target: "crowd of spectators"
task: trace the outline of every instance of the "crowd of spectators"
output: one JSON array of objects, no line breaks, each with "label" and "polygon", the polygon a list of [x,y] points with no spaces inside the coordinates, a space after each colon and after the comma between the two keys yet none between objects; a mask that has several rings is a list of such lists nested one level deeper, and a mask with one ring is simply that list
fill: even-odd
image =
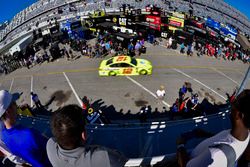
[{"label": "crowd of spectators", "polygon": [[178,92],[179,96],[173,104],[170,109],[170,118],[173,119],[177,116],[177,117],[180,116],[184,118],[188,118],[200,116],[204,116],[212,113],[207,113],[203,112],[201,106],[200,108],[201,101],[200,101],[198,93],[194,93],[190,82],[185,82]]},{"label": "crowd of spectators", "polygon": [[216,45],[208,42],[204,44],[201,43],[197,41],[195,41],[185,46],[185,44],[183,42],[180,46],[180,53],[187,53],[188,56],[192,56],[195,50],[197,52],[197,56],[200,57],[204,55],[211,56],[209,57],[214,57],[218,59],[230,60],[231,61],[240,60],[244,63],[250,63],[250,54],[248,50],[245,50],[241,48],[239,48],[234,45],[232,45],[226,46],[222,44],[218,44]]},{"label": "crowd of spectators", "polygon": [[[178,41],[177,37],[173,36],[168,36],[170,37],[164,41],[166,42],[161,42],[162,44],[168,48],[176,49],[179,48],[181,54],[187,54],[187,56],[193,56],[195,52],[197,56],[200,57],[204,56],[204,55],[216,58],[216,59],[220,59],[232,61],[239,60],[243,62],[244,63],[250,63],[250,50],[246,50],[233,44],[232,43],[227,45],[226,43],[218,42],[216,43],[211,40],[201,40],[197,37],[195,35],[194,39],[193,39],[188,42],[183,40]],[[181,43],[178,45],[177,43],[177,47],[173,44],[177,42]]]},{"label": "crowd of spectators", "polygon": [[[71,43],[70,47],[74,50],[81,52],[81,55],[93,58],[99,58],[104,57],[108,55],[114,56],[123,54],[131,56],[138,56],[145,52],[144,40],[145,39],[141,38],[130,39],[130,41],[127,45],[123,45],[125,44],[118,40],[117,40],[115,35],[106,30],[102,33],[98,32],[97,37],[95,41],[95,43],[91,44],[86,41],[86,40],[75,42],[76,41],[69,42]],[[71,49],[70,48],[66,49],[65,47],[65,52],[69,53]]]},{"label": "crowd of spectators", "polygon": [[58,43],[52,43],[54,42],[49,43],[49,46],[41,47],[40,45],[37,49],[34,45],[29,45],[24,53],[22,52],[15,52],[13,56],[4,55],[0,61],[0,69],[1,73],[7,74],[19,68],[26,67],[29,69],[35,65],[39,65],[45,62],[49,63],[59,58],[65,58],[68,60],[72,61],[84,56],[91,58],[102,58],[109,55],[114,56],[123,54],[133,56],[138,56],[147,51],[144,45],[144,38],[131,39],[128,45],[123,45],[121,41],[116,40],[116,36],[107,31],[97,34],[96,38],[91,40],[75,39],[73,40],[68,38]]},{"label": "crowd of spectators", "polygon": [[[86,40],[76,39],[78,40],[72,40],[68,39],[58,44],[52,44],[45,48],[40,47],[36,51],[32,46],[28,46],[24,55],[22,52],[16,53],[12,56],[5,56],[1,58],[0,62],[1,68],[0,67],[1,72],[7,74],[15,70],[24,66],[28,68],[32,67],[35,65],[40,64],[44,62],[50,62],[61,57],[65,57],[68,60],[75,60],[82,56],[86,56],[92,58],[101,58],[109,55],[113,56],[117,55],[124,54],[132,56],[138,56],[146,52],[145,44],[144,38],[136,38],[132,39],[127,45],[123,45],[120,41],[117,41],[115,37],[112,33],[106,31],[103,33],[99,33],[96,38],[94,43],[90,43]],[[195,39],[192,41],[194,42],[186,43],[183,42],[174,47],[174,41],[176,41],[175,37],[170,36],[164,44],[168,48],[172,48],[177,49],[179,45],[179,47],[182,54],[186,53],[189,56],[193,56],[195,52],[199,58],[205,55],[219,59],[234,61],[236,60],[240,60],[244,63],[250,63],[250,55],[249,51],[247,51],[232,44],[227,46],[221,43],[219,44],[210,43],[209,41],[205,43]],[[155,43],[156,38],[149,35],[147,41],[151,43]]]}]

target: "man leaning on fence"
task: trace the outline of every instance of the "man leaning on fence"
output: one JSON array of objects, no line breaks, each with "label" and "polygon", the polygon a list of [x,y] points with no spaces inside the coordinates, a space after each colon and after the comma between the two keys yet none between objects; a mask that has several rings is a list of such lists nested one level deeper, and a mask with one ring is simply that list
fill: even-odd
[{"label": "man leaning on fence", "polygon": [[[185,149],[184,143],[186,143],[185,139],[181,139],[177,140],[177,155],[179,166],[184,167],[184,166],[191,167],[235,167],[238,160],[241,156],[247,147],[249,142],[250,137],[249,133],[250,125],[250,114],[249,110],[250,94],[250,90],[245,90],[240,93],[232,103],[231,108],[231,120],[232,128],[221,132],[203,141],[197,146],[194,149],[191,153],[190,158]],[[200,137],[197,133],[195,137]]]},{"label": "man leaning on fence", "polygon": [[86,139],[85,122],[84,114],[81,107],[74,105],[69,105],[62,108],[55,112],[52,118],[51,123],[52,132],[55,137],[48,140],[47,147],[47,153],[50,161],[54,167],[116,167],[122,167],[126,162],[126,158],[120,153],[116,151],[106,148],[98,146],[86,146],[85,143]]}]

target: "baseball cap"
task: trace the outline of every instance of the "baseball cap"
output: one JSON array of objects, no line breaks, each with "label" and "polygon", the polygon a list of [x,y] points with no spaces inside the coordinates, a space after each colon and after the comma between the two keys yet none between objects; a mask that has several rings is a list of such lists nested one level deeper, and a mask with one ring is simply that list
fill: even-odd
[{"label": "baseball cap", "polygon": [[6,90],[1,90],[0,93],[0,117],[2,117],[2,116],[8,108],[12,102],[16,101],[20,96],[20,94],[18,93],[14,93],[12,94],[10,93]]}]

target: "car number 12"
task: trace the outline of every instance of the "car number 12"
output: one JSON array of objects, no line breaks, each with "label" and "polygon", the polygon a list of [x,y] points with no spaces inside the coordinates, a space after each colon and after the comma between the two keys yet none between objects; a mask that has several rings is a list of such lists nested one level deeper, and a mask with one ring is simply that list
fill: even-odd
[{"label": "car number 12", "polygon": [[128,69],[123,69],[123,74],[131,74],[133,69],[131,68],[126,68]]}]

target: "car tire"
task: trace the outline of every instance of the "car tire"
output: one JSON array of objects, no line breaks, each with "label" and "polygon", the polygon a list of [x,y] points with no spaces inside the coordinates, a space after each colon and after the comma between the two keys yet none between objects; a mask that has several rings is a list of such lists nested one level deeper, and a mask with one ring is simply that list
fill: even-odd
[{"label": "car tire", "polygon": [[146,70],[142,70],[138,73],[141,75],[147,75],[147,71]]},{"label": "car tire", "polygon": [[109,76],[116,76],[116,73],[114,71],[110,71],[109,74]]}]

